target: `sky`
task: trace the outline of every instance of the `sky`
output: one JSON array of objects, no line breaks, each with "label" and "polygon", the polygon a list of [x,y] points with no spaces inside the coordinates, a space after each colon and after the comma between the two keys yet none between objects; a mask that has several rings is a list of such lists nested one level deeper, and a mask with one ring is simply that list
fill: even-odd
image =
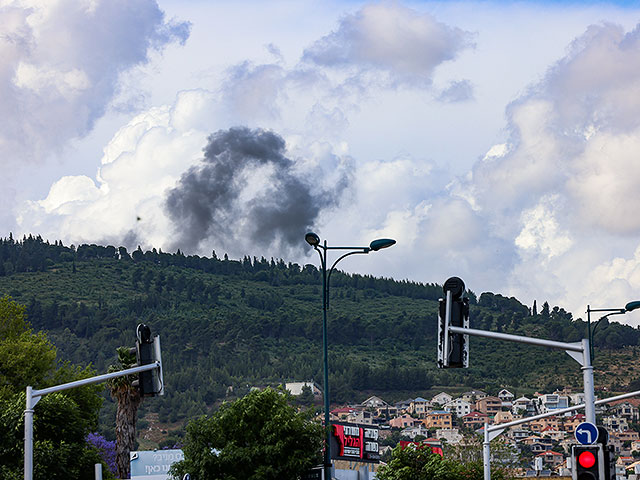
[{"label": "sky", "polygon": [[[290,262],[318,264],[318,255],[303,241],[306,231],[314,231],[331,246],[361,246],[376,238],[394,238],[393,248],[344,259],[341,270],[434,284],[459,275],[470,290],[513,296],[529,306],[547,301],[585,319],[586,308],[620,308],[640,295],[640,8],[633,2],[463,2],[403,1],[389,2],[281,0],[268,1],[138,0],[0,0],[0,236],[32,234],[69,244],[96,243],[191,254],[272,257]],[[640,313],[632,312],[614,319],[638,327]]]}]

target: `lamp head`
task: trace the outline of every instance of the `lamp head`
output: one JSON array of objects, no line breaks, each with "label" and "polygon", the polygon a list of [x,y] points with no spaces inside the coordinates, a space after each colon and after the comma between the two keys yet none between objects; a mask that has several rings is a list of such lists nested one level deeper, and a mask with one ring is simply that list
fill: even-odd
[{"label": "lamp head", "polygon": [[318,246],[320,243],[320,239],[318,235],[313,232],[308,232],[305,236],[305,241],[310,245],[314,247]]},{"label": "lamp head", "polygon": [[370,244],[369,249],[373,251],[377,251],[381,249],[390,247],[396,243],[396,241],[392,239],[375,239],[377,240],[373,240]]},{"label": "lamp head", "polygon": [[640,301],[633,301],[628,303],[627,303],[625,307],[625,312],[627,312],[640,308]]}]

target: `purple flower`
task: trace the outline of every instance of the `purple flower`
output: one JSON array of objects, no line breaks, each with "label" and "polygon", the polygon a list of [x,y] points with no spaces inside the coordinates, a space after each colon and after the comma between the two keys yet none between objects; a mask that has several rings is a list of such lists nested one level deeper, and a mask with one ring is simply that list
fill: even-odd
[{"label": "purple flower", "polygon": [[100,455],[110,470],[115,475],[116,473],[116,448],[115,441],[108,441],[101,435],[97,433],[91,433],[87,435],[86,442],[95,447],[99,451]]}]

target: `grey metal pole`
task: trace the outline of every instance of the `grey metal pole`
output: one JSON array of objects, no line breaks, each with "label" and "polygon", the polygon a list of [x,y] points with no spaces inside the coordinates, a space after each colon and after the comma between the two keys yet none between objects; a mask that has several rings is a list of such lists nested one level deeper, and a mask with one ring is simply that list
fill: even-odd
[{"label": "grey metal pole", "polygon": [[324,256],[321,255],[321,262],[323,282],[323,322],[322,326],[323,338],[323,365],[324,387],[325,446],[324,465],[324,479],[329,480],[332,478],[331,472],[332,468],[331,459],[331,435],[330,412],[329,380],[328,359],[328,328],[327,311],[328,305],[327,290],[327,272],[326,267],[327,243],[325,239],[324,244]]},{"label": "grey metal pole", "polygon": [[586,421],[595,424],[596,420],[595,411],[595,399],[594,386],[593,367],[591,364],[591,354],[589,344],[589,339],[582,339],[583,364],[582,368],[583,372],[583,377],[585,400],[585,415]]},{"label": "grey metal pole", "polygon": [[491,480],[490,454],[490,440],[489,433],[488,424],[485,420],[484,429],[483,456],[484,474],[484,480]]},{"label": "grey metal pole", "polygon": [[94,464],[95,480],[102,480],[102,464],[98,463]]},{"label": "grey metal pole", "polygon": [[24,414],[25,418],[24,473],[24,480],[33,480],[33,423],[34,407],[41,397],[47,394],[96,383],[100,383],[110,379],[151,370],[162,367],[158,361],[154,363],[130,368],[124,370],[101,375],[67,383],[34,391],[31,386],[26,386],[26,402]]},{"label": "grey metal pole", "polygon": [[24,451],[24,480],[32,480],[33,474],[33,422],[34,406],[31,386],[26,386],[26,407],[24,412],[25,424]]}]

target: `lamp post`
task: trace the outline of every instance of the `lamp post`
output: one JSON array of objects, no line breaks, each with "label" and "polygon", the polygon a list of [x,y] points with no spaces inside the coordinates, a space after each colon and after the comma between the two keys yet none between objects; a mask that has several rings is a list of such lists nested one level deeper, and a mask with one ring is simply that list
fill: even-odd
[{"label": "lamp post", "polygon": [[[328,359],[327,311],[329,304],[329,283],[331,275],[339,261],[348,256],[356,254],[367,254],[372,251],[375,251],[395,245],[396,241],[392,239],[379,239],[372,241],[368,247],[356,247],[342,246],[332,247],[328,246],[326,240],[322,244],[318,235],[312,232],[305,234],[305,241],[315,249],[319,253],[323,285],[323,325],[322,323],[323,337],[324,405],[325,440],[324,461],[324,480],[331,480],[331,470],[330,415]],[[327,250],[337,250],[348,251],[333,262],[331,267],[327,270]]]},{"label": "lamp post", "polygon": [[[640,301],[633,301],[626,304],[624,308],[612,309],[591,309],[589,305],[587,306],[588,324],[588,335],[590,346],[590,352],[591,360],[593,363],[594,353],[594,347],[593,336],[597,327],[601,321],[607,318],[612,315],[617,315],[626,313],[634,310],[640,308]],[[592,330],[591,326],[591,322],[590,317],[591,312],[610,312],[601,317],[596,323]]]}]

